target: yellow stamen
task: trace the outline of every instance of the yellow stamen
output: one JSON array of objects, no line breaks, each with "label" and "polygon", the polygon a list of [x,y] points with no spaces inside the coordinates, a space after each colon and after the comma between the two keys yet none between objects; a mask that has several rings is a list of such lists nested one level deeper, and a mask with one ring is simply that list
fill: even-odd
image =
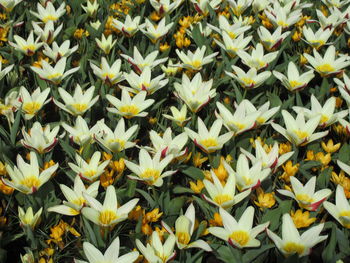
[{"label": "yellow stamen", "polygon": [[96,170],[88,170],[90,171],[86,171],[83,173],[84,177],[91,178],[96,174]]},{"label": "yellow stamen", "polygon": [[106,211],[102,211],[99,216],[99,220],[101,224],[106,225],[110,225],[112,222],[113,221],[117,219],[118,218],[117,214],[113,211],[109,210],[104,210]]},{"label": "yellow stamen", "polygon": [[179,232],[177,233],[176,234],[177,239],[178,237],[178,242],[184,245],[187,245],[189,243],[190,239],[190,235],[186,232]]},{"label": "yellow stamen", "polygon": [[292,81],[289,81],[290,86],[293,88],[294,88],[303,84],[304,83],[294,80],[290,80]]},{"label": "yellow stamen", "polygon": [[26,102],[28,103],[24,103],[23,107],[23,111],[28,114],[34,115],[37,111],[41,108],[42,104],[37,102]]},{"label": "yellow stamen", "polygon": [[80,103],[82,104],[78,103],[75,103],[77,104],[72,104],[72,107],[78,112],[84,112],[88,107],[89,106],[85,103]]},{"label": "yellow stamen", "polygon": [[193,61],[189,64],[195,68],[200,68],[202,64],[203,63],[199,60],[194,60],[196,61]]},{"label": "yellow stamen", "polygon": [[22,181],[21,179],[20,184],[25,186],[29,188],[38,188],[40,184],[40,182],[38,178],[39,177],[33,176],[29,176],[25,177]]},{"label": "yellow stamen", "polygon": [[154,169],[150,168],[148,168],[144,170],[139,176],[142,178],[144,178],[150,180],[150,184],[152,184],[157,181],[157,180],[160,176],[160,174],[159,170]]},{"label": "yellow stamen", "polygon": [[296,197],[297,200],[303,203],[311,203],[315,200],[309,196],[310,195],[304,194],[297,194]]},{"label": "yellow stamen", "polygon": [[297,253],[300,255],[304,252],[305,247],[303,245],[292,242],[288,242],[283,246],[283,250],[288,254],[292,254]]},{"label": "yellow stamen", "polygon": [[132,104],[130,105],[124,105],[119,108],[119,111],[123,113],[125,113],[125,115],[129,115],[130,116],[125,116],[126,118],[134,116],[138,114],[140,110],[139,109],[136,105]]},{"label": "yellow stamen", "polygon": [[236,242],[240,245],[243,246],[247,244],[250,238],[248,233],[245,231],[239,230],[231,233],[230,238]]},{"label": "yellow stamen", "polygon": [[232,196],[225,194],[221,194],[216,196],[215,195],[214,202],[220,205],[231,200],[232,200]]},{"label": "yellow stamen", "polygon": [[47,17],[42,18],[42,21],[45,23],[47,23],[49,20],[54,21],[58,20],[58,17],[57,16],[49,15],[45,16]]},{"label": "yellow stamen", "polygon": [[300,139],[306,139],[309,135],[306,131],[296,130],[294,132],[299,138]]},{"label": "yellow stamen", "polygon": [[328,64],[324,64],[322,65],[321,65],[317,67],[316,68],[317,71],[323,73],[330,73],[335,71],[335,69],[332,65]]},{"label": "yellow stamen", "polygon": [[204,146],[206,148],[219,146],[218,145],[217,139],[213,138],[209,138],[201,140],[200,139],[200,144]]}]

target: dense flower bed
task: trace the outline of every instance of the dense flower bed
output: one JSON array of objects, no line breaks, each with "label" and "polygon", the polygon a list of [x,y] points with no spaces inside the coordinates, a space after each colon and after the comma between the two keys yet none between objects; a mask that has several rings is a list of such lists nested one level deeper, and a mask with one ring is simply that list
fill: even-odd
[{"label": "dense flower bed", "polygon": [[349,109],[350,102],[349,55],[350,37],[350,0],[121,0],[56,0],[48,1],[0,0],[0,115],[0,262],[144,262],[157,263],[171,261],[185,263],[214,262],[348,262],[350,255],[349,235],[350,223],[350,147],[348,141],[350,134]]}]

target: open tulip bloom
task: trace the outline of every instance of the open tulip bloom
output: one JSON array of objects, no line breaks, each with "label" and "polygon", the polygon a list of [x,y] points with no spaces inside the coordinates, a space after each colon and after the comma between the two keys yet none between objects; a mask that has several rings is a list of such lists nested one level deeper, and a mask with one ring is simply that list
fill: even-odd
[{"label": "open tulip bloom", "polygon": [[316,182],[316,176],[314,176],[303,186],[299,180],[293,176],[290,179],[292,186],[293,192],[286,190],[277,190],[281,194],[292,198],[297,201],[300,207],[312,211],[316,211],[321,204],[331,195],[332,191],[329,189],[323,189],[315,192]]},{"label": "open tulip bloom", "polygon": [[102,145],[108,149],[112,152],[116,153],[135,146],[135,144],[129,140],[135,133],[138,128],[138,125],[134,125],[126,130],[125,127],[125,121],[122,117],[118,122],[118,124],[113,132],[103,121],[98,121],[99,132],[94,136],[95,140],[96,140]]},{"label": "open tulip bloom", "polygon": [[70,114],[75,116],[78,115],[82,115],[88,110],[98,101],[99,97],[99,94],[95,97],[93,97],[94,92],[96,87],[92,86],[89,88],[84,92],[80,86],[81,85],[77,84],[73,96],[68,92],[62,88],[58,88],[58,91],[61,97],[64,102],[64,104],[54,99],[54,103],[59,107]]},{"label": "open tulip bloom", "polygon": [[286,129],[279,125],[271,122],[272,127],[278,132],[291,142],[297,146],[306,144],[323,137],[327,135],[329,131],[314,133],[321,119],[320,114],[310,119],[306,123],[305,120],[304,111],[300,111],[295,120],[292,116],[288,111],[284,110],[283,109],[282,114],[285,123]]},{"label": "open tulip bloom", "polygon": [[61,126],[66,130],[68,134],[70,139],[75,143],[81,146],[85,145],[87,143],[93,143],[93,136],[100,133],[99,125],[95,125],[90,129],[87,124],[85,120],[80,116],[78,116],[75,121],[75,125],[74,126],[70,126],[66,123],[62,123]]},{"label": "open tulip bloom", "polygon": [[244,88],[250,89],[259,87],[261,85],[271,76],[271,72],[270,71],[266,71],[259,73],[257,73],[257,69],[255,68],[250,68],[248,72],[247,73],[245,72],[240,68],[236,66],[232,65],[232,67],[235,72],[235,74],[226,71],[227,75],[233,78]]},{"label": "open tulip bloom", "polygon": [[299,233],[290,215],[287,213],[283,215],[282,222],[282,239],[273,232],[268,229],[266,230],[268,235],[272,240],[284,256],[288,257],[294,254],[296,254],[300,257],[306,256],[310,254],[312,247],[328,238],[328,235],[320,236],[321,231],[323,230],[324,224],[322,223],[316,226],[310,228],[301,235]]},{"label": "open tulip bloom", "polygon": [[55,212],[61,214],[70,216],[74,216],[80,214],[81,210],[84,206],[87,206],[87,202],[83,194],[86,194],[93,198],[97,196],[100,183],[99,181],[93,182],[90,186],[86,188],[83,182],[79,176],[75,176],[73,190],[64,184],[60,184],[60,188],[63,194],[67,201],[63,201],[63,204],[54,206],[47,209],[50,212]]},{"label": "open tulip bloom", "polygon": [[336,189],[335,204],[331,203],[327,201],[324,202],[324,207],[327,211],[330,214],[343,226],[349,229],[350,229],[350,205],[348,200],[345,195],[344,189],[339,183]]},{"label": "open tulip bloom", "polygon": [[140,16],[137,16],[133,18],[132,19],[128,13],[125,18],[125,19],[124,23],[114,18],[111,25],[120,31],[124,34],[129,37],[132,37],[139,29],[143,27],[144,26],[139,25],[141,18]]},{"label": "open tulip bloom", "polygon": [[343,80],[342,80],[335,78],[334,77],[334,81],[338,86],[339,91],[343,98],[346,102],[349,107],[350,105],[350,78],[346,75],[348,74],[343,73]]},{"label": "open tulip bloom", "polygon": [[212,170],[211,171],[211,176],[213,183],[207,179],[203,179],[203,183],[209,195],[209,197],[203,194],[203,198],[210,203],[219,207],[226,209],[228,209],[235,205],[241,201],[245,198],[251,193],[251,188],[238,194],[235,194],[236,190],[236,181],[235,174],[231,167],[226,163],[225,167],[228,173],[228,177],[224,186]]},{"label": "open tulip bloom", "polygon": [[134,93],[138,93],[141,91],[145,91],[149,94],[153,94],[153,93],[167,85],[169,80],[168,79],[164,79],[165,75],[165,73],[162,74],[152,79],[151,72],[151,68],[149,67],[145,67],[140,75],[139,75],[132,71],[132,72],[128,73],[124,73],[124,77],[130,86],[130,88],[124,87],[121,88],[126,89]]},{"label": "open tulip bloom", "polygon": [[124,161],[129,170],[130,170],[136,175],[129,175],[128,178],[143,181],[149,185],[153,185],[159,187],[163,185],[163,178],[164,178],[173,174],[177,171],[168,171],[163,173],[163,171],[166,167],[174,158],[172,154],[167,155],[166,157],[161,160],[162,153],[159,150],[152,159],[149,153],[145,149],[141,149],[139,153],[139,165],[133,163],[133,162],[126,160]]},{"label": "open tulip bloom", "polygon": [[272,148],[269,152],[266,151],[259,140],[255,140],[255,156],[246,150],[240,147],[240,151],[251,161],[253,165],[259,162],[260,161],[262,165],[262,168],[269,168],[273,171],[276,169],[290,158],[294,153],[294,151],[289,152],[281,155],[280,157],[279,154],[279,149],[278,144],[279,143],[275,142]]},{"label": "open tulip bloom", "polygon": [[1,179],[5,185],[7,185],[25,194],[32,194],[39,190],[39,188],[49,180],[54,172],[58,169],[58,163],[40,172],[39,167],[37,156],[35,152],[30,152],[30,163],[25,163],[21,155],[17,155],[17,166],[12,167],[6,163],[6,170],[11,179],[11,181],[3,177]]},{"label": "open tulip bloom", "polygon": [[149,113],[143,111],[154,103],[154,99],[146,99],[147,91],[141,91],[132,98],[126,89],[122,89],[122,95],[120,100],[113,96],[109,94],[106,95],[107,100],[115,107],[107,107],[108,111],[122,116],[128,119],[135,117],[145,117]]},{"label": "open tulip bloom", "polygon": [[34,55],[37,49],[38,50],[42,45],[43,47],[44,43],[39,43],[40,39],[40,37],[38,37],[34,42],[34,34],[32,30],[29,35],[27,40],[26,40],[21,37],[17,35],[16,35],[13,37],[16,42],[17,43],[10,42],[8,43],[16,49],[14,50],[21,51],[19,52],[26,54],[24,55],[30,56]]},{"label": "open tulip bloom", "polygon": [[43,210],[42,206],[34,215],[33,210],[33,209],[34,208],[30,207],[25,211],[22,207],[18,206],[18,216],[20,221],[20,225],[23,227],[27,227],[27,226],[33,229],[38,225],[40,221],[40,217],[42,213]]},{"label": "open tulip bloom", "polygon": [[228,132],[222,135],[219,135],[223,124],[222,120],[220,119],[215,120],[210,129],[208,130],[204,123],[199,116],[197,121],[198,127],[198,133],[195,132],[186,127],[185,126],[185,131],[188,135],[200,149],[207,153],[211,153],[216,151],[222,148],[224,144],[230,140],[233,135],[233,132]]},{"label": "open tulip bloom", "polygon": [[191,81],[186,74],[182,74],[182,83],[174,83],[175,90],[174,94],[178,97],[184,102],[185,102],[188,107],[191,111],[195,113],[199,111],[208,104],[210,100],[216,96],[216,90],[212,88],[213,80],[203,81],[202,78],[201,73],[198,73],[193,77]]},{"label": "open tulip bloom", "polygon": [[315,77],[313,69],[300,75],[297,67],[291,60],[288,64],[287,72],[287,76],[286,76],[281,73],[277,71],[273,71],[274,76],[281,81],[284,87],[293,92],[293,91],[297,91],[301,90],[306,87],[309,82]]},{"label": "open tulip bloom", "polygon": [[68,166],[79,176],[83,179],[89,182],[93,182],[96,181],[103,172],[107,165],[109,164],[110,160],[103,161],[100,165],[101,152],[97,151],[92,155],[92,156],[89,162],[87,162],[78,154],[76,154],[76,164],[72,163],[68,163]]},{"label": "open tulip bloom", "polygon": [[271,170],[270,168],[263,168],[262,163],[262,161],[258,161],[255,163],[250,167],[249,168],[249,163],[248,159],[245,154],[241,154],[238,158],[235,176],[237,181],[237,188],[241,191],[251,188],[255,189],[253,188],[259,187],[262,181],[266,179],[269,174],[270,174]]},{"label": "open tulip bloom", "polygon": [[163,244],[157,231],[153,231],[149,242],[148,242],[145,247],[140,240],[136,238],[136,245],[139,250],[147,261],[151,263],[165,263],[169,262],[173,259],[174,259],[176,255],[176,251],[174,250],[176,239],[175,235],[169,235]]},{"label": "open tulip bloom", "polygon": [[86,199],[90,207],[84,207],[81,211],[84,217],[85,217],[97,225],[104,227],[113,227],[118,223],[123,221],[127,219],[129,213],[136,205],[139,200],[138,198],[134,198],[122,206],[118,206],[116,191],[114,186],[111,185],[107,187],[105,198],[103,204],[102,204],[94,198],[87,194],[83,193],[84,198]]},{"label": "open tulip bloom", "polygon": [[304,53],[304,56],[316,71],[322,76],[327,76],[333,74],[337,74],[341,72],[344,68],[350,65],[349,57],[346,55],[340,57],[336,59],[336,50],[334,46],[330,45],[327,50],[324,56],[322,57],[315,48],[314,50],[313,48],[313,54],[314,56]]},{"label": "open tulip bloom", "polygon": [[187,134],[184,132],[172,138],[172,131],[170,127],[168,127],[165,131],[163,135],[164,136],[161,136],[156,132],[153,130],[150,131],[150,137],[152,144],[153,147],[143,147],[147,150],[153,153],[161,152],[161,158],[163,158],[168,155],[171,154],[176,158],[181,156],[185,154],[187,152],[187,148],[184,150],[182,150],[185,145],[187,144],[188,138]]},{"label": "open tulip bloom", "polygon": [[49,45],[45,44],[44,45],[45,49],[43,51],[44,55],[45,55],[51,59],[55,62],[56,62],[61,59],[60,58],[64,57],[68,57],[78,49],[78,45],[74,46],[75,47],[70,48],[70,40],[65,40],[60,46],[55,42],[52,43],[52,49]]},{"label": "open tulip bloom", "polygon": [[198,70],[202,69],[202,65],[203,66],[210,63],[214,60],[215,56],[217,56],[219,52],[216,52],[210,55],[206,56],[205,57],[206,46],[202,46],[201,48],[197,48],[194,54],[190,51],[188,51],[187,56],[184,52],[177,49],[176,53],[182,62],[183,63],[178,66],[189,69]]},{"label": "open tulip bloom", "polygon": [[244,212],[241,216],[238,222],[232,215],[225,210],[221,208],[219,208],[220,215],[223,223],[223,227],[209,227],[208,230],[211,234],[223,240],[227,241],[231,245],[238,248],[252,247],[256,247],[260,246],[260,241],[255,237],[260,233],[265,230],[266,230],[270,222],[266,222],[262,224],[258,225],[253,228],[254,213],[255,211],[253,206],[249,206]]},{"label": "open tulip bloom", "polygon": [[149,54],[144,58],[143,57],[139,51],[136,46],[134,46],[133,57],[131,57],[125,54],[121,54],[121,56],[125,59],[133,66],[135,71],[139,73],[143,71],[145,67],[150,67],[148,68],[152,69],[160,64],[161,64],[165,63],[168,59],[168,57],[164,58],[158,59],[157,58],[159,51],[154,51]]},{"label": "open tulip bloom", "polygon": [[96,65],[91,62],[90,63],[90,67],[92,68],[95,75],[109,85],[113,85],[118,83],[124,80],[123,74],[124,73],[120,71],[122,61],[119,59],[115,60],[115,61],[110,67],[109,65],[106,58],[102,56],[101,61],[101,65],[99,66]]},{"label": "open tulip bloom", "polygon": [[195,241],[190,242],[194,230],[195,222],[195,209],[192,202],[184,214],[177,218],[175,222],[175,234],[169,226],[162,220],[162,225],[170,235],[175,235],[176,239],[176,243],[179,249],[199,248],[209,252],[212,251],[211,247],[204,241],[199,239]]},{"label": "open tulip bloom", "polygon": [[277,57],[278,53],[278,51],[273,52],[266,54],[264,54],[264,50],[262,44],[258,43],[256,47],[252,50],[251,54],[249,54],[245,51],[241,50],[237,52],[237,54],[241,59],[244,64],[251,68],[255,68],[256,70],[260,70],[267,67],[269,63],[273,61]]},{"label": "open tulip bloom", "polygon": [[52,150],[57,143],[58,142],[58,138],[56,137],[59,131],[60,126],[58,124],[54,129],[53,127],[52,131],[49,124],[44,127],[41,126],[40,122],[35,122],[30,130],[30,133],[25,131],[24,127],[22,128],[22,132],[24,139],[21,140],[22,145],[28,149],[32,150],[36,150],[39,154],[43,154],[48,152]]},{"label": "open tulip bloom", "polygon": [[22,102],[22,112],[24,113],[24,117],[27,121],[28,120],[32,119],[41,109],[45,104],[49,103],[51,99],[47,99],[48,96],[50,92],[50,88],[47,88],[42,91],[41,91],[40,87],[34,90],[32,94],[30,94],[26,88],[22,86],[20,89],[20,102]]},{"label": "open tulip bloom", "polygon": [[235,104],[236,108],[240,107],[241,106],[245,109],[246,115],[254,115],[258,112],[260,113],[258,117],[256,119],[255,126],[257,127],[261,125],[269,124],[272,122],[271,118],[279,111],[280,107],[280,106],[270,108],[270,102],[268,101],[257,108],[248,100],[244,100],[243,99],[240,105]]},{"label": "open tulip bloom", "polygon": [[119,256],[120,244],[119,236],[118,238],[117,236],[106,250],[104,254],[103,254],[94,246],[90,243],[89,242],[85,242],[83,243],[83,247],[84,253],[88,261],[79,260],[75,259],[74,260],[75,263],[99,263],[103,262],[118,263],[132,263],[136,261],[139,255],[139,252],[135,251],[127,253],[122,256]]},{"label": "open tulip bloom", "polygon": [[32,66],[31,68],[34,72],[38,74],[41,79],[47,80],[57,85],[61,83],[63,79],[70,75],[79,70],[79,66],[71,69],[65,72],[67,58],[66,57],[62,57],[61,59],[57,61],[54,67],[52,67],[49,63],[44,60],[42,60],[42,68],[40,68]]},{"label": "open tulip bloom", "polygon": [[293,110],[297,113],[303,111],[304,114],[307,119],[311,119],[316,116],[321,116],[319,124],[319,126],[323,128],[328,127],[336,122],[340,119],[344,118],[349,112],[349,110],[344,110],[340,112],[336,113],[334,113],[336,105],[336,99],[335,97],[331,97],[327,100],[323,106],[320,103],[314,95],[312,93],[311,98],[311,110],[307,109],[303,107],[293,106]]},{"label": "open tulip bloom", "polygon": [[56,10],[52,2],[48,1],[50,2],[47,2],[45,6],[44,6],[39,3],[37,3],[37,12],[30,11],[31,13],[43,22],[46,23],[49,21],[53,21],[54,22],[58,21],[61,16],[65,14],[66,10],[66,8],[65,10],[66,4],[63,2]]},{"label": "open tulip bloom", "polygon": [[235,136],[239,134],[249,130],[255,127],[257,118],[261,115],[260,111],[251,112],[248,108],[246,103],[244,103],[244,99],[236,108],[236,110],[233,115],[230,110],[225,107],[224,105],[219,102],[216,103],[219,113],[215,112],[216,118],[222,119],[223,123],[227,129],[233,132]]}]

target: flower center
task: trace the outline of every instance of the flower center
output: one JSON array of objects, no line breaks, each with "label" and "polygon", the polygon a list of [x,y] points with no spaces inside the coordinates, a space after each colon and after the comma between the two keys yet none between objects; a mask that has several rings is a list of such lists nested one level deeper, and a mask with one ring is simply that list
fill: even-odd
[{"label": "flower center", "polygon": [[230,37],[231,39],[235,39],[237,35],[233,32],[228,32],[226,31]]},{"label": "flower center", "polygon": [[193,61],[192,61],[190,65],[191,65],[195,68],[200,68],[202,64],[203,63],[199,60],[195,60]]},{"label": "flower center", "polygon": [[189,243],[190,239],[190,235],[186,232],[178,232],[180,233],[176,233],[177,239],[178,237],[178,242],[184,245],[187,245]]},{"label": "flower center", "polygon": [[292,242],[287,242],[283,247],[284,251],[288,254],[292,254],[297,253],[300,255],[304,252],[305,247],[303,245]]},{"label": "flower center", "polygon": [[284,27],[288,27],[289,26],[288,23],[287,23],[284,21],[281,20],[277,22],[278,25],[284,28]]},{"label": "flower center", "polygon": [[139,113],[139,109],[136,105],[132,104],[130,105],[124,105],[119,108],[119,111],[125,114],[125,115],[134,116],[138,114]]},{"label": "flower center", "polygon": [[42,19],[43,22],[46,23],[50,20],[52,21],[56,21],[58,18],[59,17],[49,14],[51,15],[48,15],[43,18]]},{"label": "flower center", "polygon": [[33,176],[29,176],[25,177],[22,181],[21,179],[20,183],[21,184],[29,188],[38,188],[39,184],[40,186],[40,182],[38,178],[39,177]]},{"label": "flower center", "polygon": [[236,127],[234,130],[239,129],[237,130],[241,130],[245,128],[246,126],[247,125],[237,122],[232,122],[230,123]]},{"label": "flower center", "polygon": [[339,214],[339,218],[341,222],[342,222],[345,227],[350,228],[350,210],[346,211],[341,211]]},{"label": "flower center", "polygon": [[298,137],[300,139],[305,139],[307,138],[309,134],[305,131],[297,130],[294,131],[294,132]]},{"label": "flower center", "polygon": [[249,85],[249,86],[257,84],[256,83],[253,79],[249,78],[242,78],[242,81],[246,84],[244,85]]},{"label": "flower center", "polygon": [[112,80],[115,76],[115,74],[111,73],[106,73],[102,74],[102,77],[106,80]]},{"label": "flower center", "polygon": [[294,80],[290,80],[292,81],[289,81],[290,86],[293,88],[294,88],[303,84],[304,83]]},{"label": "flower center", "polygon": [[250,238],[248,233],[245,231],[240,230],[232,232],[230,236],[229,237],[240,245],[243,246],[247,244]]},{"label": "flower center", "polygon": [[328,121],[329,119],[329,117],[323,114],[321,116],[320,123],[324,123]]},{"label": "flower center", "polygon": [[211,147],[215,147],[219,145],[218,144],[217,139],[213,138],[206,138],[208,139],[204,139],[200,141],[200,144],[207,148]]},{"label": "flower center", "polygon": [[48,74],[46,78],[50,80],[59,78],[60,77],[64,74],[60,73],[56,72],[58,73],[54,73],[49,75]]},{"label": "flower center", "polygon": [[253,184],[253,180],[251,178],[244,176],[243,175],[243,179],[246,185],[248,186],[252,184]]},{"label": "flower center", "polygon": [[30,52],[34,52],[36,50],[36,46],[32,44],[28,45],[26,45],[22,47],[22,49]]},{"label": "flower center", "polygon": [[84,198],[80,197],[80,198],[73,200],[72,203],[78,206],[83,206],[85,204],[86,200]]},{"label": "flower center", "polygon": [[148,168],[144,170],[140,175],[141,178],[149,179],[150,180],[150,184],[152,184],[160,177],[160,173],[159,170],[154,169],[150,168]]},{"label": "flower center", "polygon": [[28,103],[24,103],[23,108],[24,111],[28,114],[34,115],[41,107],[42,104],[41,104],[37,102],[26,102]]},{"label": "flower center", "polygon": [[305,194],[297,194],[296,197],[296,199],[300,202],[304,204],[308,204],[313,202],[314,201],[313,198],[312,199],[309,195]]},{"label": "flower center", "polygon": [[93,177],[96,173],[96,170],[87,170],[89,171],[85,171],[83,174],[84,176],[89,178]]},{"label": "flower center", "polygon": [[328,64],[324,64],[322,65],[321,65],[317,67],[316,66],[316,70],[323,73],[327,73],[335,71],[335,69],[332,65]]},{"label": "flower center", "polygon": [[102,211],[99,216],[99,220],[101,224],[105,225],[109,225],[115,220],[119,217],[117,215],[114,211],[110,210],[104,210],[106,211]]},{"label": "flower center", "polygon": [[231,200],[232,200],[232,196],[225,194],[220,194],[214,197],[216,198],[213,199],[216,203],[220,205]]},{"label": "flower center", "polygon": [[72,106],[75,110],[77,112],[84,112],[88,107],[88,105],[84,103],[75,103],[77,104],[72,104]]},{"label": "flower center", "polygon": [[111,139],[107,142],[110,144],[118,144],[117,146],[118,150],[120,150],[124,149],[125,145],[125,141],[117,138],[113,138],[115,139]]}]

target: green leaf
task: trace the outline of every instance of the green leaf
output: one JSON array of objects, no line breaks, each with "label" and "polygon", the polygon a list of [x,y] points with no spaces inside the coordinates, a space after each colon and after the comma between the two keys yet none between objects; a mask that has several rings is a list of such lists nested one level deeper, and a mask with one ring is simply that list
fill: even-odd
[{"label": "green leaf", "polygon": [[17,111],[14,123],[10,131],[10,139],[12,144],[15,145],[16,141],[17,131],[18,133],[20,121],[21,115],[22,105],[19,110],[18,108],[18,111]]},{"label": "green leaf", "polygon": [[154,199],[146,192],[140,189],[136,189],[136,191],[142,195],[147,201],[152,209],[156,206],[156,203]]},{"label": "green leaf", "polygon": [[248,263],[252,262],[260,255],[266,251],[274,247],[273,243],[268,245],[263,245],[261,248],[249,250],[248,252],[243,255],[243,261],[244,263]]},{"label": "green leaf", "polygon": [[84,220],[83,221],[84,227],[83,227],[85,234],[85,235],[88,239],[90,243],[92,243],[96,248],[98,245],[95,233],[91,226],[89,221],[83,216],[80,217]]},{"label": "green leaf", "polygon": [[192,178],[193,179],[198,180],[202,180],[204,179],[204,175],[201,169],[194,167],[190,167],[184,170],[182,170],[182,174],[183,173],[188,176]]},{"label": "green leaf", "polygon": [[174,187],[173,192],[173,193],[178,194],[182,194],[187,193],[194,194],[194,192],[189,188],[188,188],[181,186],[178,185]]},{"label": "green leaf", "polygon": [[334,261],[335,255],[335,251],[337,240],[336,230],[336,226],[333,222],[332,225],[332,231],[330,237],[328,237],[329,242],[322,254],[322,257],[325,263],[332,263],[336,261]]}]

